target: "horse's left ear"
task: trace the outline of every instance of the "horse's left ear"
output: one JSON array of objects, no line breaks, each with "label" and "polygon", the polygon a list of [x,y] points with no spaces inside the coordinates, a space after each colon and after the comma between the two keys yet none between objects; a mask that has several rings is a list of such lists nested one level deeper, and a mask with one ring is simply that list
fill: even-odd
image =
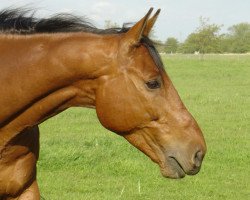
[{"label": "horse's left ear", "polygon": [[150,8],[150,9],[146,15],[131,28],[129,30],[125,35],[124,42],[126,42],[129,47],[130,48],[137,45],[139,43],[142,36],[146,27],[147,23],[147,21],[150,15],[153,10],[153,8]]}]

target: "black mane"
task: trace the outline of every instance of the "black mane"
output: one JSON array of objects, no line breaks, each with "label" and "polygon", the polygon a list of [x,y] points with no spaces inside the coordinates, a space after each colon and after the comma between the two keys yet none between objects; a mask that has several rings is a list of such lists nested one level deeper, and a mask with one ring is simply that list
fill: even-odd
[{"label": "black mane", "polygon": [[57,14],[48,18],[38,18],[34,17],[35,12],[31,10],[27,9],[8,9],[0,11],[0,32],[4,33],[19,34],[47,33],[70,32],[89,32],[99,34],[117,34],[126,32],[130,29],[125,27],[121,28],[98,29],[84,18],[70,14],[60,13],[62,14]]},{"label": "black mane", "polygon": [[[15,34],[24,34],[47,33],[72,32],[86,32],[98,34],[118,34],[127,32],[130,28],[126,25],[131,25],[131,23],[124,24],[122,28],[98,29],[84,18],[70,14],[60,13],[62,14],[57,14],[48,18],[38,18],[34,17],[35,12],[33,10],[16,8],[17,9],[7,9],[0,11],[0,33]],[[161,69],[164,69],[164,67],[159,54],[156,49],[153,42],[147,37],[143,36],[140,42],[148,49],[150,54],[154,60],[155,64]]]}]

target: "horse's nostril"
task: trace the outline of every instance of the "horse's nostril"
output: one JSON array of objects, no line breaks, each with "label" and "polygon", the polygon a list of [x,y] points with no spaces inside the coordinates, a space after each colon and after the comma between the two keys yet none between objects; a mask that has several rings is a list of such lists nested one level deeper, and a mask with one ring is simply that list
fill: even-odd
[{"label": "horse's nostril", "polygon": [[199,151],[196,152],[194,156],[194,161],[193,159],[194,164],[196,167],[200,167],[204,156],[203,152],[199,150]]}]

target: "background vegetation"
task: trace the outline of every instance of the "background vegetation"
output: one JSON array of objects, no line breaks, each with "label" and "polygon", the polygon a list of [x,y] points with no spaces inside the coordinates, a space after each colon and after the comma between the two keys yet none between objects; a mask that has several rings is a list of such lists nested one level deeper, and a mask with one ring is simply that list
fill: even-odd
[{"label": "background vegetation", "polygon": [[210,53],[245,53],[250,52],[250,23],[240,23],[232,26],[228,28],[228,33],[220,33],[222,25],[211,24],[208,19],[200,17],[200,26],[192,33],[187,37],[185,41],[181,43],[177,39],[172,37],[167,39],[165,43],[159,43],[158,47],[163,46],[165,47],[163,52],[168,53],[203,53],[201,54]]},{"label": "background vegetation", "polygon": [[238,199],[245,200],[249,199],[250,193],[249,183],[250,177],[250,170],[249,166],[250,160],[250,129],[249,125],[250,117],[250,95],[249,91],[250,81],[250,55],[205,55],[202,60],[196,55],[164,55],[163,59],[166,69],[184,102],[199,123],[204,133],[208,148],[201,172],[195,176],[188,176],[181,180],[166,179],[161,176],[158,167],[144,155],[120,137],[104,129],[98,121],[94,110],[79,108],[71,109],[47,121],[41,125],[41,152],[38,164],[38,179],[43,199],[50,200],[99,200],[121,199],[128,200],[161,200],[165,199],[178,200],[188,199],[197,200],[221,199],[234,200]]}]

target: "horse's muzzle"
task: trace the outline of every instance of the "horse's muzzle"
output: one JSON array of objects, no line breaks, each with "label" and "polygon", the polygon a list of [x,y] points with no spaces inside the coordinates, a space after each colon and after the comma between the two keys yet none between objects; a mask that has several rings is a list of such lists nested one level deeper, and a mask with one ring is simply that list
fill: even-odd
[{"label": "horse's muzzle", "polygon": [[193,175],[197,174],[200,170],[204,154],[201,150],[198,150],[193,156],[190,161],[188,161],[184,158],[178,158],[174,156],[169,155],[166,159],[166,163],[165,163],[164,167],[161,167],[161,172],[164,177],[170,178],[177,179],[185,177],[186,173],[188,175]]}]

